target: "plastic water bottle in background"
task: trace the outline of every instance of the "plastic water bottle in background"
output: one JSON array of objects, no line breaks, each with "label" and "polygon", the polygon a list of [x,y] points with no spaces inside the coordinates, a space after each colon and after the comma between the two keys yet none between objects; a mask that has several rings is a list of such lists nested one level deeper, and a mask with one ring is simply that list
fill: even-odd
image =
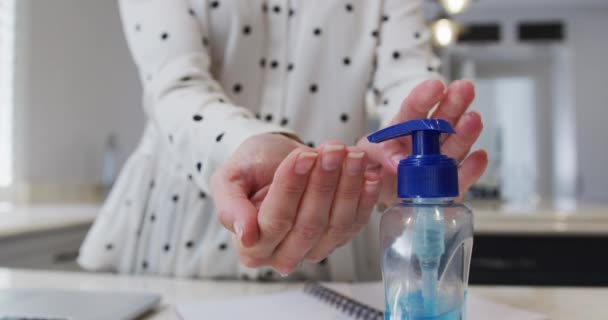
[{"label": "plastic water bottle in background", "polygon": [[369,141],[377,143],[406,136],[412,135],[412,152],[410,156],[400,161],[398,168],[397,193],[401,201],[386,210],[381,221],[382,268],[386,299],[385,320],[466,320],[466,295],[473,239],[473,221],[472,212],[464,205],[455,203],[454,199],[459,196],[457,165],[454,160],[440,154],[440,137],[442,133],[455,133],[447,121],[435,119],[421,119],[398,124],[379,131],[369,136]]}]

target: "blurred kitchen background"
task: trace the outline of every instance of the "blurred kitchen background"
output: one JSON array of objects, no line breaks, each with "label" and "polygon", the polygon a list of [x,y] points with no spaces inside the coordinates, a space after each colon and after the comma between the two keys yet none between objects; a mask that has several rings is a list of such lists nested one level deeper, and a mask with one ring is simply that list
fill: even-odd
[{"label": "blurred kitchen background", "polygon": [[[424,0],[425,14],[434,32],[436,51],[443,61],[441,71],[447,79],[469,78],[477,84],[477,98],[473,107],[484,116],[485,130],[477,145],[489,151],[490,165],[486,173],[467,196],[467,201],[476,209],[476,238],[471,282],[485,284],[608,285],[608,259],[599,255],[608,245],[608,135],[604,130],[608,117],[608,92],[605,88],[608,68],[608,0]],[[35,268],[75,269],[74,259],[79,244],[91,223],[107,190],[138,140],[144,124],[144,116],[140,106],[141,91],[134,66],[123,38],[116,0],[99,1],[65,0],[0,0],[0,266]]]}]

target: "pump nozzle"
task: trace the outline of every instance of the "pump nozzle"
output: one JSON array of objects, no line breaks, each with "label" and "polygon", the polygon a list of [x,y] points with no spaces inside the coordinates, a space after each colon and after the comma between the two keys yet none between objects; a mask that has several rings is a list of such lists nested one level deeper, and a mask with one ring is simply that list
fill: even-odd
[{"label": "pump nozzle", "polygon": [[368,140],[373,143],[377,143],[412,135],[412,148],[410,156],[400,161],[398,168],[398,197],[403,198],[431,198],[454,197],[458,196],[458,185],[457,166],[455,161],[440,153],[440,137],[442,133],[452,134],[456,133],[447,121],[440,119],[418,119],[394,125],[378,131],[368,136]]}]

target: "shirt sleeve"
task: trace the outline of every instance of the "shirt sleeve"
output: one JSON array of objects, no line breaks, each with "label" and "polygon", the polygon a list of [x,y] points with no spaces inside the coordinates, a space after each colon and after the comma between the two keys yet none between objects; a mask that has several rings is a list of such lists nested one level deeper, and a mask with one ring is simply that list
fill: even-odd
[{"label": "shirt sleeve", "polygon": [[434,55],[430,44],[431,34],[426,25],[420,0],[385,0],[379,31],[379,40],[376,52],[376,69],[373,79],[374,100],[381,127],[386,127],[399,110],[401,103],[416,85],[428,79],[441,78],[437,71],[440,63],[438,58]]},{"label": "shirt sleeve", "polygon": [[143,101],[144,111],[159,134],[161,143],[166,143],[168,152],[195,177],[195,181],[204,188],[208,188],[210,178],[216,168],[226,161],[237,147],[246,139],[260,133],[282,133],[293,135],[293,133],[280,127],[256,119],[248,109],[233,104],[210,73],[211,60],[208,51],[208,36],[207,32],[196,17],[197,13],[191,8],[185,0],[119,0],[124,32],[132,55],[138,68],[144,91]]}]

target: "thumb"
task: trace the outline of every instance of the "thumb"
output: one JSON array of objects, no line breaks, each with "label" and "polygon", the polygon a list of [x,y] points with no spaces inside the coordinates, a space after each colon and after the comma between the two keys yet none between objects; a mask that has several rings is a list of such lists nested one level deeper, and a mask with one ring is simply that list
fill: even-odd
[{"label": "thumb", "polygon": [[391,172],[396,174],[399,161],[407,157],[408,155],[408,146],[403,143],[400,139],[386,141],[381,143],[371,143],[366,138],[362,138],[357,145],[357,146],[361,148],[367,153],[372,167],[375,166],[379,166]]},{"label": "thumb", "polygon": [[241,244],[245,247],[251,247],[259,240],[259,230],[257,220],[258,210],[248,197],[250,187],[244,182],[239,180],[231,179],[228,174],[222,171],[213,176],[212,183],[212,190],[214,202],[219,219],[223,226],[235,234]]}]

